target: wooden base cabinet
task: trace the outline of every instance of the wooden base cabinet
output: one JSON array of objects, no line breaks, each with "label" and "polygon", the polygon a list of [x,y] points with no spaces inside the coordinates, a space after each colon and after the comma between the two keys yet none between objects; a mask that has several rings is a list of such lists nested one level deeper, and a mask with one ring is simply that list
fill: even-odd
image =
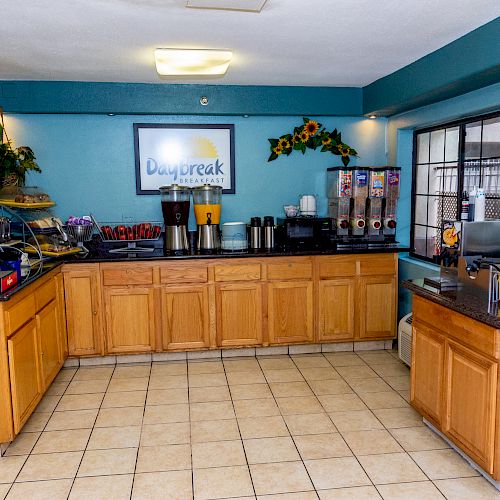
[{"label": "wooden base cabinet", "polygon": [[355,334],[355,296],[356,284],[354,280],[349,278],[324,280],[319,282],[318,302],[319,316],[319,341],[335,341],[350,340],[354,338]]}]

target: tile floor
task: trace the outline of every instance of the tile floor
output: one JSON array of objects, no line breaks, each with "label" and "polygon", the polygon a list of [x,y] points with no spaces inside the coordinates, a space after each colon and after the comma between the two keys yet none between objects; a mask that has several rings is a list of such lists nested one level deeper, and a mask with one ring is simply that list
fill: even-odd
[{"label": "tile floor", "polygon": [[445,443],[422,424],[421,419],[408,405],[409,371],[390,350],[247,358],[234,358],[63,369],[25,427],[0,460],[0,499],[169,499],[241,499],[294,500],[323,499],[499,499],[498,492]]}]

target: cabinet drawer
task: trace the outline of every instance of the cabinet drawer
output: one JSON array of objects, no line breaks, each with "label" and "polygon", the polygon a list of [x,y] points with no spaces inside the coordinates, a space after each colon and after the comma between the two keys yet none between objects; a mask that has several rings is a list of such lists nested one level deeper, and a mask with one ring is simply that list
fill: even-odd
[{"label": "cabinet drawer", "polygon": [[342,277],[350,277],[356,275],[356,259],[347,255],[346,257],[334,257],[318,258],[319,276],[320,279],[324,279]]},{"label": "cabinet drawer", "polygon": [[312,278],[312,263],[310,262],[294,262],[271,264],[267,265],[267,276],[269,280],[303,279],[308,279]]},{"label": "cabinet drawer", "polygon": [[261,279],[261,264],[242,264],[240,265],[214,266],[214,279],[219,282],[230,281],[255,281]]},{"label": "cabinet drawer", "polygon": [[185,267],[173,266],[171,267],[162,267],[160,270],[160,277],[161,283],[203,283],[208,281],[207,267]]},{"label": "cabinet drawer", "polygon": [[395,274],[397,271],[397,263],[394,254],[380,254],[375,256],[362,255],[358,257],[360,275],[374,275]]},{"label": "cabinet drawer", "polygon": [[111,268],[106,268],[102,270],[103,284],[106,286],[133,285],[145,285],[153,283],[153,269],[140,267],[136,268],[126,267],[113,269]]},{"label": "cabinet drawer", "polygon": [[56,298],[56,284],[54,279],[52,279],[37,289],[35,293],[36,311],[40,310],[48,303]]},{"label": "cabinet drawer", "polygon": [[11,307],[5,312],[6,328],[6,334],[9,335],[17,330],[34,316],[36,312],[36,307],[34,295],[31,294]]}]

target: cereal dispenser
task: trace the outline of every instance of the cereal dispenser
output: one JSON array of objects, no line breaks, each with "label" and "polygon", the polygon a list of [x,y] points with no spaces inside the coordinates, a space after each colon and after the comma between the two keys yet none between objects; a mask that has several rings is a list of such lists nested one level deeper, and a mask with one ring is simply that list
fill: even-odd
[{"label": "cereal dispenser", "polygon": [[334,220],[334,224],[336,228],[338,236],[348,236],[349,232],[349,228],[350,208],[352,192],[352,169],[347,169],[344,167],[333,167],[327,169],[327,186],[328,208],[328,216]]},{"label": "cereal dispenser", "polygon": [[397,205],[400,192],[400,167],[387,167],[385,171],[385,204],[383,220],[383,232],[384,236],[395,236],[397,223],[396,220]]},{"label": "cereal dispenser", "polygon": [[368,176],[369,172],[367,168],[357,167],[353,170],[352,177],[352,197],[350,219],[351,231],[353,236],[364,236],[366,223],[365,216],[366,203],[368,195]]},{"label": "cereal dispenser", "polygon": [[369,171],[368,198],[367,208],[368,216],[368,236],[372,237],[381,235],[382,223],[382,205],[384,194],[385,172],[385,167],[371,167]]}]

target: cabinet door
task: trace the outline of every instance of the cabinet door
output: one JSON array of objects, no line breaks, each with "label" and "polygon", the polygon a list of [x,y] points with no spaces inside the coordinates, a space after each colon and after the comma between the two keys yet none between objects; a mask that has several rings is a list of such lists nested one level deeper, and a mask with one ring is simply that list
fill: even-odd
[{"label": "cabinet door", "polygon": [[493,474],[494,445],[496,396],[497,390],[497,364],[484,357],[454,343],[447,341],[446,358],[446,391],[447,413],[443,431],[465,449],[468,455],[488,473]]},{"label": "cabinet door", "polygon": [[262,285],[259,283],[241,283],[239,284],[220,284],[216,285],[216,290],[217,342],[220,347],[232,346],[240,346],[257,345],[262,343]]},{"label": "cabinet door", "polygon": [[205,348],[209,347],[209,318],[208,285],[194,285],[181,287],[170,286],[161,290],[162,312],[162,336],[164,349],[176,349]]},{"label": "cabinet door", "polygon": [[43,385],[44,390],[48,387],[59,371],[63,363],[61,344],[61,338],[59,322],[59,314],[56,300],[53,300],[40,311],[36,316],[36,320],[40,345],[41,366]]},{"label": "cabinet door", "polygon": [[153,288],[145,287],[105,287],[104,297],[105,303],[106,333],[106,353],[122,353],[149,352],[155,349],[155,327],[154,294]]},{"label": "cabinet door", "polygon": [[437,332],[414,320],[413,325],[411,380],[411,404],[441,429],[443,417],[444,359],[445,352],[444,345],[444,338]]},{"label": "cabinet door", "polygon": [[319,294],[318,298],[319,318],[319,341],[338,340],[353,340],[355,335],[354,326],[354,313],[355,279],[340,279],[324,280],[319,282]]},{"label": "cabinet door", "polygon": [[100,287],[99,273],[98,269],[89,269],[85,270],[73,270],[64,272],[64,281],[66,308],[66,314],[68,338],[68,352],[70,356],[77,356],[103,354],[103,337],[102,333]]},{"label": "cabinet door", "polygon": [[288,282],[273,282],[268,284],[268,299],[269,337],[271,343],[311,342],[313,338],[313,283],[310,281],[290,281]]},{"label": "cabinet door", "polygon": [[397,282],[395,276],[387,275],[389,276],[382,276],[362,277],[358,278],[358,296],[356,312],[356,316],[359,320],[358,333],[359,338],[365,339],[394,338],[396,334],[396,314]]},{"label": "cabinet door", "polygon": [[36,322],[32,320],[18,331],[11,337],[7,340],[8,347],[10,380],[14,425],[14,430],[15,434],[19,433],[22,427],[33,411],[41,398],[43,389],[42,384],[39,349]]}]

